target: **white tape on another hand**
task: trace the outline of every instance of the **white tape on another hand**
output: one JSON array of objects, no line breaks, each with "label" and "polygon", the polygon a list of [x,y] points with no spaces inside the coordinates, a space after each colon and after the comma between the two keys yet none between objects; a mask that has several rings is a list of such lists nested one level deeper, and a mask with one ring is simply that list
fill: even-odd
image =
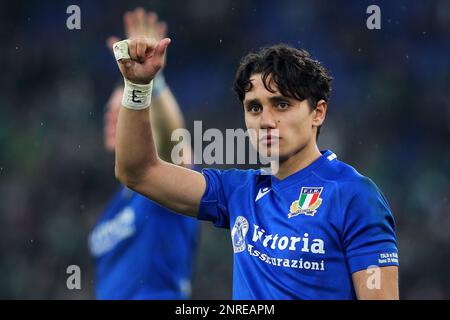
[{"label": "white tape on another hand", "polygon": [[120,61],[122,59],[131,59],[128,49],[129,40],[124,40],[114,43],[113,47],[113,51],[115,56],[116,61]]}]

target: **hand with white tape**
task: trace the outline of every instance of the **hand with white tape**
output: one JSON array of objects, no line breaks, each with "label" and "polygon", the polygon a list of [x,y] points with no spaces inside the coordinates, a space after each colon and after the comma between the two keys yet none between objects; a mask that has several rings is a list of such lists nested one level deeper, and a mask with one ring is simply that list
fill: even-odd
[{"label": "hand with white tape", "polygon": [[142,36],[125,40],[114,43],[113,48],[114,54],[121,72],[125,80],[124,97],[123,95],[122,105],[130,109],[139,110],[149,107],[151,101],[152,81],[164,64],[166,50],[171,41],[168,37],[158,41],[158,40],[149,37]]},{"label": "hand with white tape", "polygon": [[164,63],[164,58],[166,49],[171,41],[169,38],[165,38],[159,41],[153,38],[142,36],[120,41],[114,44],[113,47],[114,53],[118,62],[119,68],[124,78],[136,84],[149,84],[151,80],[155,77],[156,73],[160,70]]},{"label": "hand with white tape", "polygon": [[[134,10],[126,12],[123,17],[125,36],[125,38],[129,39],[136,38],[143,36],[153,38],[157,40],[161,40],[167,36],[167,26],[166,22],[160,20],[156,12],[150,11],[146,12],[142,7],[139,7]],[[113,47],[115,43],[121,40],[118,36],[110,36],[107,40],[107,44],[109,48],[113,51]],[[159,72],[158,77],[160,76],[161,72]]]},{"label": "hand with white tape", "polygon": [[161,66],[154,80],[148,83],[149,78],[144,75],[138,67],[127,68],[127,65],[131,67],[134,61],[143,64],[143,59],[133,60],[133,51],[136,57],[139,53],[136,46],[136,50],[128,51],[134,40],[145,39],[151,40],[154,43],[158,43],[166,37],[167,33],[167,25],[164,21],[160,21],[157,14],[151,11],[147,12],[142,8],[137,8],[124,14],[124,28],[126,37],[130,40],[119,41],[119,37],[113,36],[109,37],[107,41],[108,47],[113,51],[122,73],[124,77],[125,87],[122,103],[127,108],[140,110],[145,108],[150,104],[152,96],[159,96],[163,90],[168,88],[161,70],[165,64],[165,55],[163,55],[162,65],[158,59],[156,67]]}]

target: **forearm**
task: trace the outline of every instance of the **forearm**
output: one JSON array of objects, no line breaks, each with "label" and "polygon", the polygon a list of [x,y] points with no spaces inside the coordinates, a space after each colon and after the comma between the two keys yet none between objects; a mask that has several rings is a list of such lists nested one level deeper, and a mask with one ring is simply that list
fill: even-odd
[{"label": "forearm", "polygon": [[170,89],[167,86],[158,96],[153,99],[152,105],[150,113],[151,119],[151,123],[155,141],[158,151],[158,155],[163,159],[171,163],[170,157],[173,146],[179,142],[175,141],[171,141],[172,132],[177,129],[185,127],[183,116],[177,102]]},{"label": "forearm", "polygon": [[116,138],[116,160],[115,169],[116,177],[123,183],[131,187],[142,179],[151,166],[155,165],[160,161],[158,157],[152,133],[149,115],[149,108],[141,110],[131,110],[121,106],[118,119]]},{"label": "forearm", "polygon": [[164,162],[158,157],[152,132],[149,110],[152,87],[150,83],[162,66],[166,49],[170,42],[170,38],[165,38],[159,41],[145,36],[114,43],[114,53],[120,70],[125,79],[124,94],[117,124],[116,141],[116,176],[124,184],[143,195],[182,214],[195,215],[198,211],[202,196],[206,188],[206,181],[203,174]]}]

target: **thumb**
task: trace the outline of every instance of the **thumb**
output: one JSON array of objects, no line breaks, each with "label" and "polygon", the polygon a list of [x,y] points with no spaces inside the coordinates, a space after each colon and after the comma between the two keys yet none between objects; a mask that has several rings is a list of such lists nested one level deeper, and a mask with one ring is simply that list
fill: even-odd
[{"label": "thumb", "polygon": [[111,36],[107,38],[106,43],[108,48],[112,51],[113,51],[113,47],[114,43],[118,42],[119,40],[120,42],[120,38],[119,38],[115,36]]}]

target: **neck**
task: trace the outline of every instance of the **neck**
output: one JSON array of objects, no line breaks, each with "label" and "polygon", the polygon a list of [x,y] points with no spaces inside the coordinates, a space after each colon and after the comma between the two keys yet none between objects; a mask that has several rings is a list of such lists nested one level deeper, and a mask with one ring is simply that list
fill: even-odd
[{"label": "neck", "polygon": [[317,145],[315,142],[307,145],[296,152],[292,155],[283,160],[280,159],[279,168],[277,174],[275,175],[277,179],[281,180],[301,170],[309,165],[316,160],[322,155],[319,150]]}]

